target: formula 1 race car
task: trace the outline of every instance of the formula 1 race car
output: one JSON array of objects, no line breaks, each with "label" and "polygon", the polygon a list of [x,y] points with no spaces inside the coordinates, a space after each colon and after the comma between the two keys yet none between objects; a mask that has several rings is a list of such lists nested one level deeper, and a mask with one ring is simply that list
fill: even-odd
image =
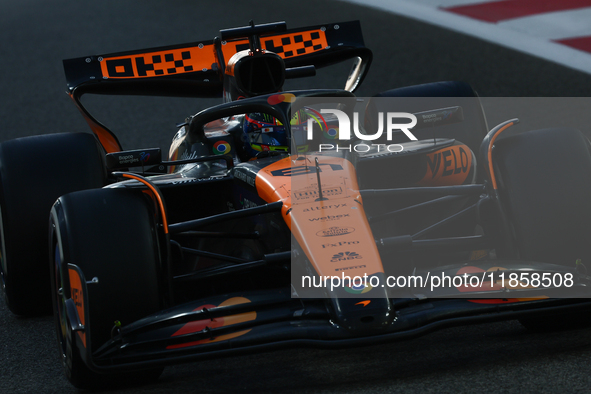
[{"label": "formula 1 race car", "polygon": [[[0,219],[2,284],[7,304],[16,315],[46,313],[53,304],[60,354],[67,377],[77,387],[91,387],[108,377],[155,376],[167,364],[290,346],[343,347],[404,339],[454,325],[515,319],[532,328],[588,322],[591,310],[586,265],[591,259],[591,144],[580,131],[567,128],[538,130],[498,137],[518,119],[507,120],[489,131],[478,96],[467,83],[443,82],[388,90],[366,99],[352,94],[367,74],[373,55],[364,45],[359,21],[287,30],[284,22],[225,29],[212,41],[64,60],[70,95],[94,133],[67,133],[29,137],[0,143]],[[174,137],[166,161],[158,149],[124,150],[116,136],[85,109],[80,99],[84,93],[220,98],[225,102],[188,117]],[[353,62],[344,90],[283,90],[285,79],[313,76],[317,69],[346,61]]]}]

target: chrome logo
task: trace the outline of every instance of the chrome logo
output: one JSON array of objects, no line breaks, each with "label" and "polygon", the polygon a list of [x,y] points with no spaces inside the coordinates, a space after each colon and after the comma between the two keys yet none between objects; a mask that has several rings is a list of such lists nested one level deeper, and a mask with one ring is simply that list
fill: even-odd
[{"label": "chrome logo", "polygon": [[214,154],[218,155],[227,154],[231,151],[231,147],[230,144],[225,141],[219,141],[214,144],[213,148]]},{"label": "chrome logo", "polygon": [[334,139],[338,138],[338,130],[334,128],[330,128],[325,132],[325,136],[330,139]]},{"label": "chrome logo", "polygon": [[349,293],[354,294],[363,294],[368,292],[372,290],[373,288],[370,284],[366,284],[362,282],[362,283],[358,284],[352,283],[349,285],[345,285],[344,290]]}]

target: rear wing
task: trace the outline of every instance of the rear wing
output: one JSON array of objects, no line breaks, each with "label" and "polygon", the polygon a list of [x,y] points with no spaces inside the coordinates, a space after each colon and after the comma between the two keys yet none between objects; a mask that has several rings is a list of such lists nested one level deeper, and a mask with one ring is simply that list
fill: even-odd
[{"label": "rear wing", "polygon": [[[199,97],[205,98],[221,97],[223,92],[223,74],[217,61],[213,39],[186,44],[63,60],[69,92],[72,96],[78,98],[84,93],[107,94]],[[372,57],[371,51],[365,47],[359,21],[348,22],[293,29],[260,37],[261,44],[264,49],[276,53],[284,59],[287,68],[311,65],[320,68],[349,59],[357,59],[345,88],[352,91],[359,85],[367,73]],[[223,58],[227,61],[236,53],[249,47],[248,38],[222,41]]]}]

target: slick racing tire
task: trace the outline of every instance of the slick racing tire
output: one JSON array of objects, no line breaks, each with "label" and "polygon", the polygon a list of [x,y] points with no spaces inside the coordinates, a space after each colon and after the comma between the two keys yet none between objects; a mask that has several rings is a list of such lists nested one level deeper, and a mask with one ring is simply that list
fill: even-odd
[{"label": "slick racing tire", "polygon": [[500,199],[512,226],[516,247],[521,259],[575,267],[576,260],[581,259],[583,264],[591,268],[591,243],[588,238],[591,231],[591,152],[589,140],[579,131],[574,129],[546,129],[517,134],[503,138],[496,142],[493,151],[493,161],[496,168]]},{"label": "slick racing tire", "polygon": [[[452,121],[434,121],[427,127],[416,127],[410,130],[415,137],[419,140],[438,138],[446,138],[455,139],[466,145],[474,152],[479,152],[480,143],[488,131],[486,120],[478,96],[471,86],[463,82],[453,81],[446,81],[406,87],[389,90],[377,94],[369,100],[366,106],[364,125],[370,135],[378,129],[378,114],[390,112],[405,112],[417,114],[427,111],[446,109],[453,111],[448,119],[456,118]],[[379,143],[397,143],[410,141],[405,135],[389,142],[380,140]],[[443,114],[438,112],[431,115],[433,120]],[[394,98],[386,101],[382,98]]]},{"label": "slick racing tire", "polygon": [[[72,384],[79,388],[91,388],[141,380],[159,377],[161,368],[129,373],[100,374],[88,364],[95,362],[88,359],[90,355],[115,335],[120,326],[127,325],[162,309],[161,287],[159,282],[160,258],[153,205],[146,195],[138,191],[121,189],[97,189],[71,193],[58,198],[51,212],[50,231],[54,253],[51,264],[53,302],[59,349],[65,373]],[[86,294],[82,294],[72,286],[70,276],[74,265],[80,270],[86,283]],[[84,330],[79,332],[73,331],[71,322],[76,322],[83,318],[66,306],[74,300],[81,309],[84,305]]]},{"label": "slick racing tire", "polygon": [[52,205],[59,196],[74,191],[105,186],[106,176],[103,151],[94,135],[86,133],[62,133],[21,138],[0,143],[0,265],[1,283],[6,302],[10,310],[17,315],[51,314],[51,302],[48,270],[48,240],[47,225],[48,215]]},{"label": "slick racing tire", "polygon": [[[591,143],[579,130],[554,128],[527,132],[509,136],[496,142],[493,151],[493,160],[496,170],[500,201],[511,228],[514,246],[520,259],[567,266],[574,268],[578,259],[585,266],[591,268],[591,243],[588,238],[591,233]],[[529,318],[520,320],[528,329],[547,330],[588,325],[591,317],[563,315]]]}]

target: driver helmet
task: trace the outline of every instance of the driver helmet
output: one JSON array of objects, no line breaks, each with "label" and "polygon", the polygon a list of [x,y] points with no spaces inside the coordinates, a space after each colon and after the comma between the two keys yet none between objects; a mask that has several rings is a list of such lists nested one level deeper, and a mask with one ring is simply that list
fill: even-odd
[{"label": "driver helmet", "polygon": [[261,113],[251,113],[245,115],[243,130],[243,134],[245,149],[247,154],[252,157],[256,157],[261,152],[272,151],[289,152],[289,143],[287,133],[284,125],[283,125],[273,117],[267,114]]},{"label": "driver helmet", "polygon": [[[243,130],[243,138],[246,152],[251,157],[256,157],[261,152],[290,152],[290,142],[284,125],[271,115],[263,113],[251,113],[245,115]],[[290,123],[292,132],[302,133],[308,117],[308,112],[304,109],[299,109],[292,117]],[[300,140],[296,136],[296,143]],[[298,150],[300,149],[298,143]]]}]

